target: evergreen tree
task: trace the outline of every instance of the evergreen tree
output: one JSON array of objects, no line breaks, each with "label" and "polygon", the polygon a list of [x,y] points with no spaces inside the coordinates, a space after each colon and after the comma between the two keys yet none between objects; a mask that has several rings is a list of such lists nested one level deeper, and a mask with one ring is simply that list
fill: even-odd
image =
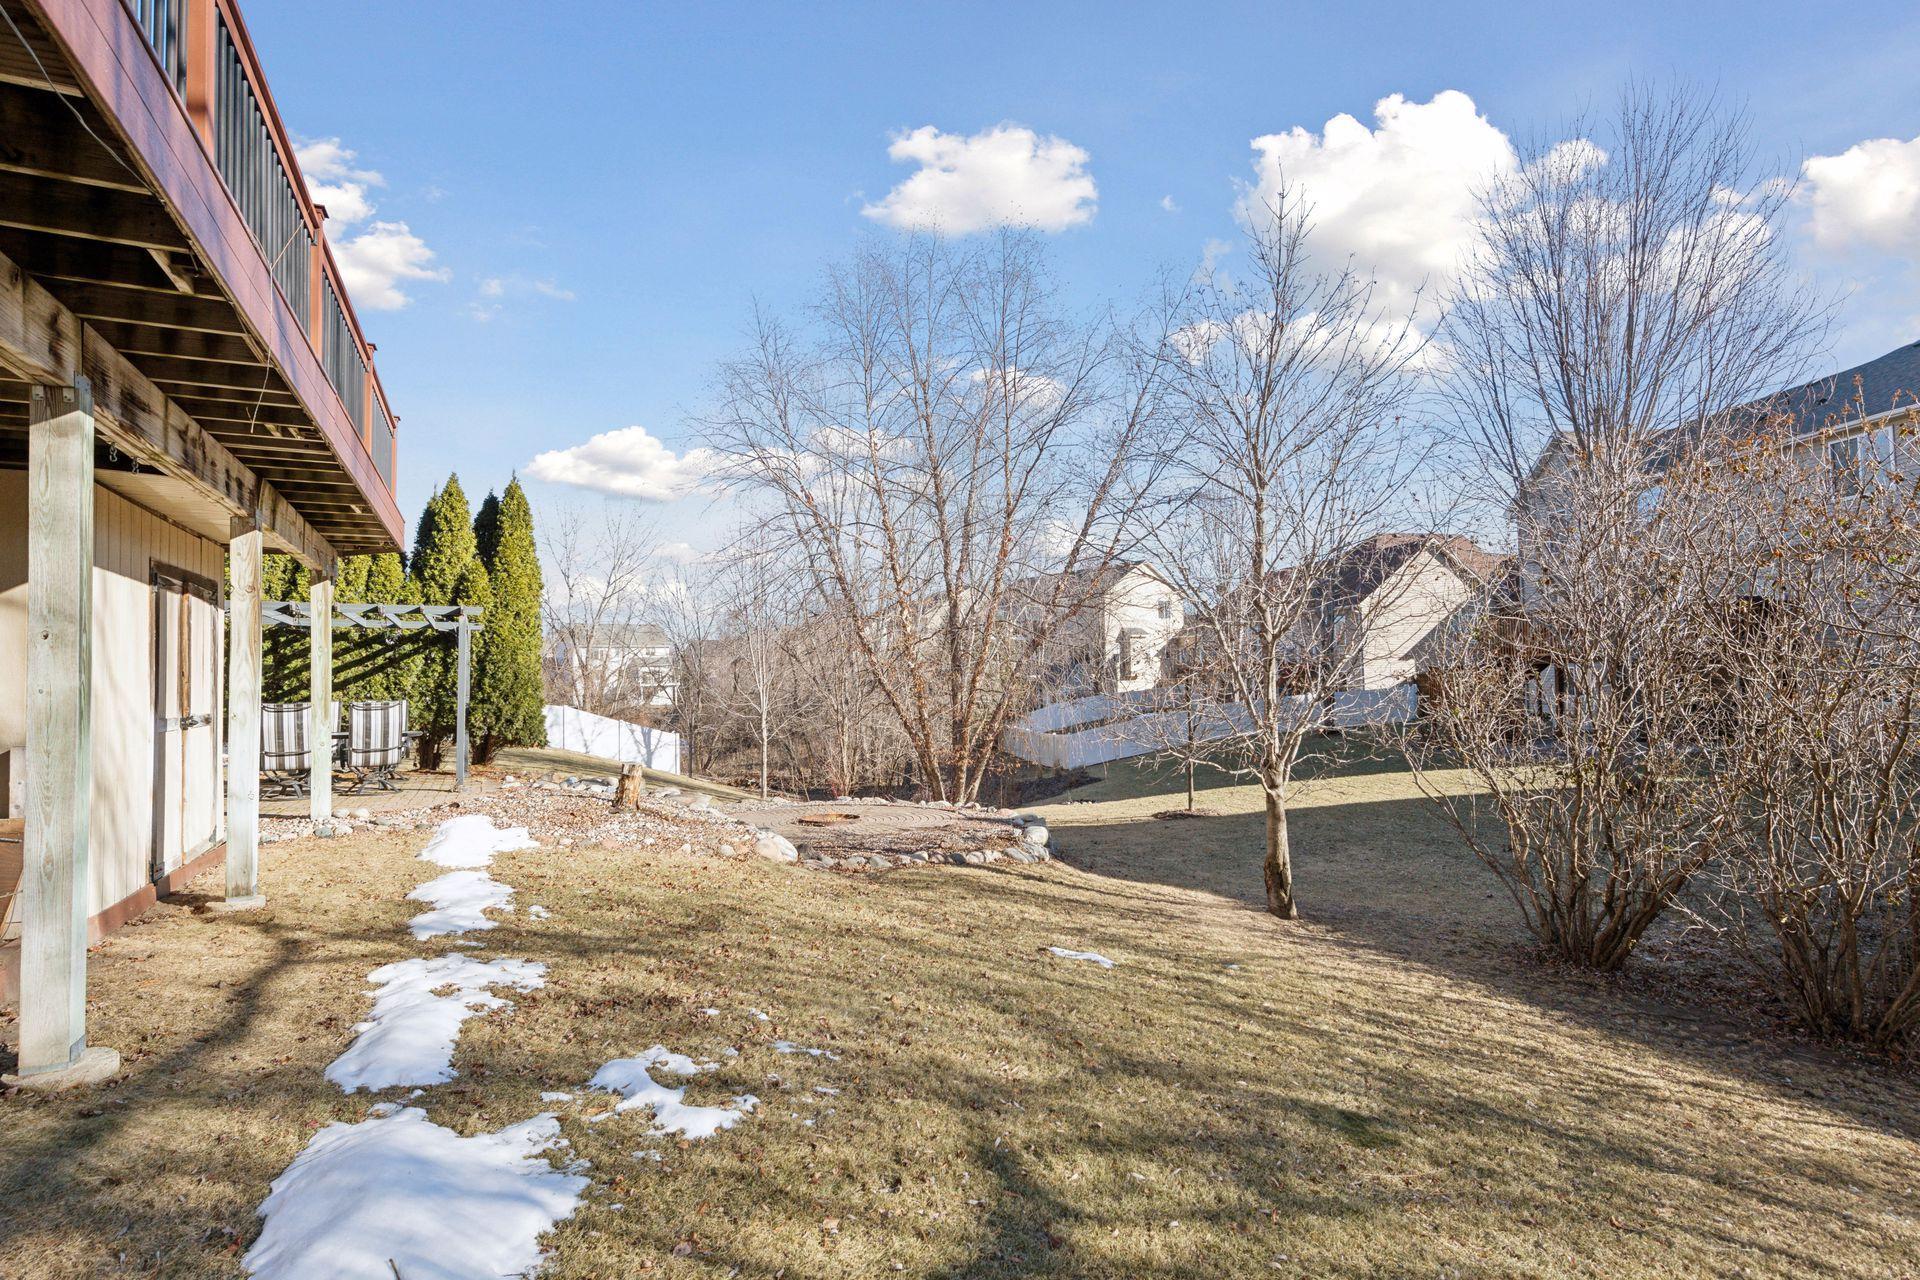
[{"label": "evergreen tree", "polygon": [[[435,606],[461,603],[459,595],[476,590],[473,568],[484,578],[484,567],[476,560],[472,513],[456,475],[452,476],[429,501],[418,522],[408,578],[417,602]],[[458,656],[448,634],[434,632],[435,638],[419,659],[413,674],[409,720],[422,734],[419,746],[423,766],[436,768],[455,722]]]},{"label": "evergreen tree", "polygon": [[475,520],[476,547],[487,572],[493,600],[484,621],[485,658],[475,669],[472,723],[480,760],[489,759],[503,745],[545,745],[541,604],[542,582],[530,505],[516,476],[499,498],[490,493]]},{"label": "evergreen tree", "polygon": [[[262,666],[263,700],[269,702],[302,702],[309,698],[309,638],[305,631],[295,628],[266,626],[262,636]],[[262,598],[266,601],[305,603],[308,599],[310,576],[308,570],[291,556],[269,552],[262,559]]]},{"label": "evergreen tree", "polygon": [[[490,576],[497,557],[501,534],[502,499],[490,490],[479,508],[474,520],[476,553],[489,568]],[[517,476],[511,481],[510,488],[517,488]]]},{"label": "evergreen tree", "polygon": [[467,564],[475,557],[475,540],[471,510],[455,473],[429,501],[419,520],[410,568],[411,575],[419,585],[423,604],[449,604]]}]

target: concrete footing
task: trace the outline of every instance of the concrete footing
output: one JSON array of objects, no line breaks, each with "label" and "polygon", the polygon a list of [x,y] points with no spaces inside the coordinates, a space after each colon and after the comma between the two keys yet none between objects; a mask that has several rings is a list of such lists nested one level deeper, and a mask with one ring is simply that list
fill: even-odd
[{"label": "concrete footing", "polygon": [[89,1046],[72,1063],[64,1068],[36,1072],[29,1075],[0,1075],[0,1083],[11,1088],[15,1087],[36,1092],[55,1092],[102,1083],[120,1071],[122,1058],[117,1050],[102,1046]]},{"label": "concrete footing", "polygon": [[267,900],[264,895],[252,895],[248,896],[220,899],[207,904],[207,910],[217,913],[232,913],[256,910],[265,907]]}]

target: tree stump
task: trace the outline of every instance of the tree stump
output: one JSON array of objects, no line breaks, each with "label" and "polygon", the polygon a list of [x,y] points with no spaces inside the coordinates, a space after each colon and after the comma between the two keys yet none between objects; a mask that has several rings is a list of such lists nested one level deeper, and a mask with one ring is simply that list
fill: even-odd
[{"label": "tree stump", "polygon": [[646,787],[642,767],[636,764],[626,764],[622,768],[615,791],[613,801],[614,807],[637,808],[646,793]]}]

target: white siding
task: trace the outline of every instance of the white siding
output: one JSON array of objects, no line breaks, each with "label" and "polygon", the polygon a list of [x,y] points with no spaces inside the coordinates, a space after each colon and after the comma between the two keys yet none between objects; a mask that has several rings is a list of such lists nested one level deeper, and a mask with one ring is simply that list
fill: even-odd
[{"label": "white siding", "polygon": [[[151,569],[157,562],[220,583],[224,573],[224,548],[168,523],[103,488],[96,488],[93,638],[92,803],[90,913],[96,913],[140,890],[148,882],[152,845],[155,710]],[[0,750],[25,743],[26,555],[26,487],[24,471],[0,471]]]}]

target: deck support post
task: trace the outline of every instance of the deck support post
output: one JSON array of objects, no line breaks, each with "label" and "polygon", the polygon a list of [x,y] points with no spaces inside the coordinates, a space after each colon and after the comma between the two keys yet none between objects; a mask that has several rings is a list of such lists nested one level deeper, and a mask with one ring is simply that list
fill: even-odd
[{"label": "deck support post", "polygon": [[103,1081],[120,1069],[116,1050],[86,1044],[86,984],[90,878],[92,628],[95,424],[90,383],[82,376],[69,385],[36,385],[31,388],[28,436],[27,519],[26,792],[24,817],[18,1074],[6,1082],[42,1090]]},{"label": "deck support post", "polygon": [[234,520],[229,538],[229,576],[228,769],[227,773],[228,837],[226,857],[226,909],[241,910],[263,905],[258,880],[263,671],[262,638],[262,585],[264,542],[262,531],[249,522]]},{"label": "deck support post", "polygon": [[332,713],[332,622],[335,585],[332,579],[315,571],[309,587],[310,711],[308,735],[310,750],[310,818],[317,824],[331,821],[333,804],[332,785],[335,723]]},{"label": "deck support post", "polygon": [[469,760],[468,711],[470,688],[471,623],[464,610],[456,614],[457,651],[455,754],[456,790],[464,790],[467,779]]}]

